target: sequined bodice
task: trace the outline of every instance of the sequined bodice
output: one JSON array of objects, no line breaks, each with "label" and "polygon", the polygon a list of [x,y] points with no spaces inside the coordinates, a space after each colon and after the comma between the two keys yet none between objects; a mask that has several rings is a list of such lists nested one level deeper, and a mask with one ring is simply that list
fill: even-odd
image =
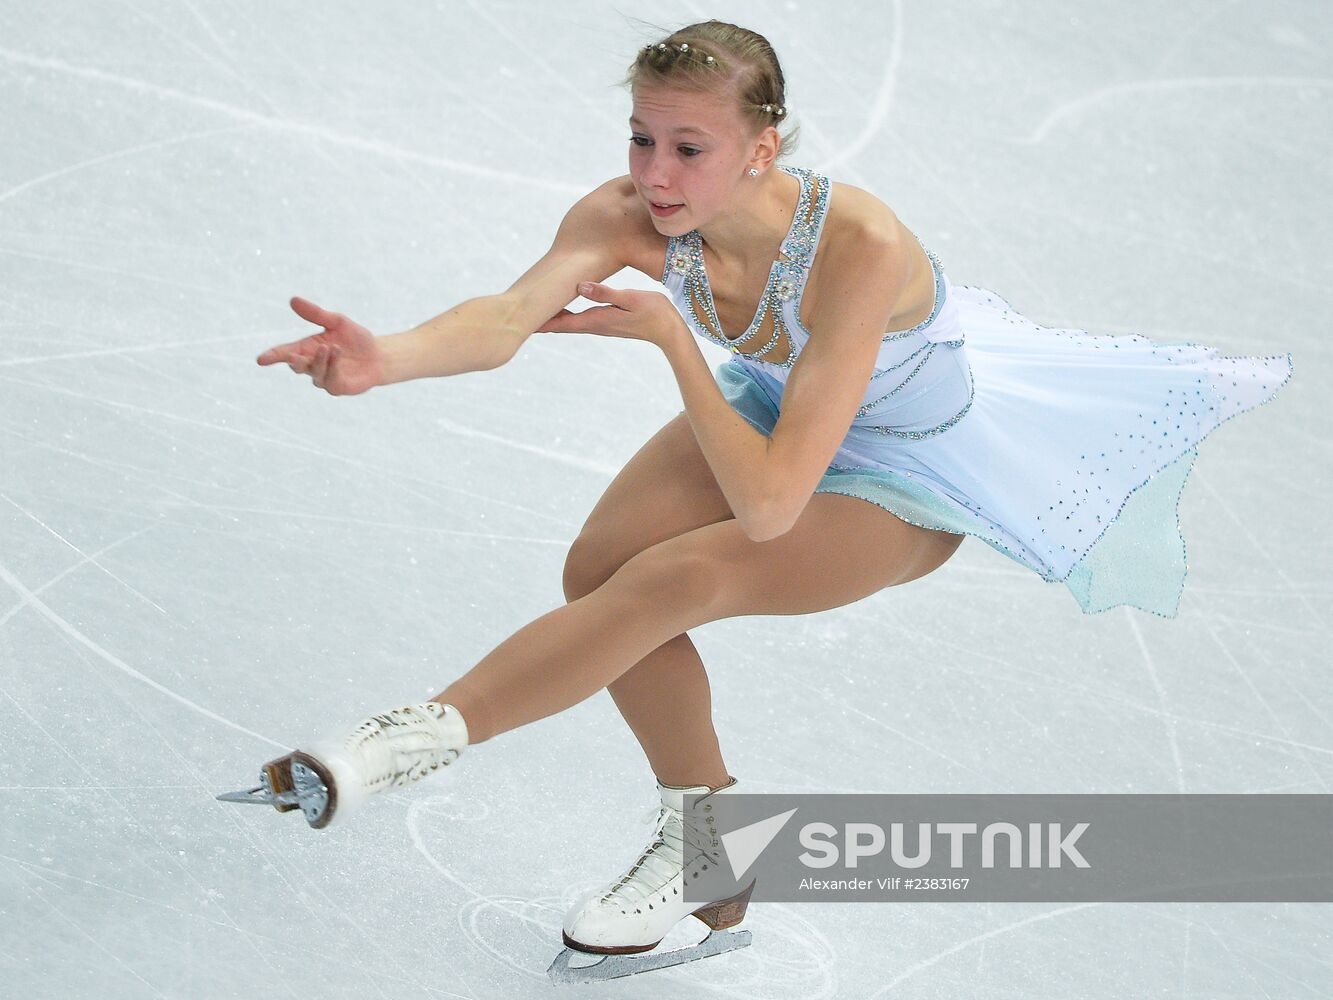
[{"label": "sequined bodice", "polygon": [[809,337],[798,320],[801,296],[827,214],[830,180],[805,168],[778,167],[800,181],[800,191],[793,219],[770,273],[756,313],[747,329],[733,339],[726,336],[719,320],[704,265],[702,239],[697,229],[677,237],[669,237],[662,280],[689,326],[697,334],[749,360],[790,369],[799,353],[798,336],[802,343]]},{"label": "sequined bodice", "polygon": [[[701,236],[697,230],[668,238],[662,281],[678,311],[695,334],[730,351],[734,360],[751,368],[777,405],[790,371],[811,335],[799,320],[802,297],[827,216],[831,184],[828,178],[807,168],[779,166],[800,181],[800,193],[792,224],[772,267],[756,313],[747,330],[731,339],[721,329],[704,265]],[[899,437],[919,437],[941,432],[966,413],[967,405],[943,422],[931,414],[913,413],[909,404],[946,379],[955,381],[971,403],[970,371],[953,356],[965,343],[954,302],[948,297],[949,283],[938,258],[922,244],[934,272],[935,302],[930,316],[910,329],[885,333],[874,371],[852,427]]]}]

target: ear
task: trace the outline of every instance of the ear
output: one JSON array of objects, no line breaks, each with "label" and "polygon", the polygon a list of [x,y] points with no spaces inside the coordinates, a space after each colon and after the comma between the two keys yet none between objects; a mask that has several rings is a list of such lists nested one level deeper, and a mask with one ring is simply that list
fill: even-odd
[{"label": "ear", "polygon": [[776,161],[778,153],[781,147],[781,137],[779,131],[771,125],[764,128],[756,138],[753,145],[751,157],[746,165],[747,169],[753,167],[763,172],[770,168]]}]

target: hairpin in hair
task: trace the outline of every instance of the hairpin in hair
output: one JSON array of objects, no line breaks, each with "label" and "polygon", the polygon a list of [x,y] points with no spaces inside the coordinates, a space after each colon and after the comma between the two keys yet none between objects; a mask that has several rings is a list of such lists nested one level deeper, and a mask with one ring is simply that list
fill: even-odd
[{"label": "hairpin in hair", "polygon": [[[644,51],[649,51],[656,49],[659,51],[666,51],[669,47],[666,42],[660,42],[655,44],[651,43],[644,46]],[[690,47],[688,43],[681,43],[675,47],[677,52],[684,54],[690,52]],[[715,58],[710,54],[702,53],[705,63],[710,64],[715,64]],[[701,51],[696,49],[697,52]]]}]

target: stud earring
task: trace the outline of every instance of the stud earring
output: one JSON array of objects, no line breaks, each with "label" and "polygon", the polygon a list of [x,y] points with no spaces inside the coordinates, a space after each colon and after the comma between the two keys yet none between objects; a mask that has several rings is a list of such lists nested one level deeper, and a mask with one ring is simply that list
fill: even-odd
[{"label": "stud earring", "polygon": [[759,171],[755,168],[750,168],[748,172],[749,176],[753,177],[758,176]]}]

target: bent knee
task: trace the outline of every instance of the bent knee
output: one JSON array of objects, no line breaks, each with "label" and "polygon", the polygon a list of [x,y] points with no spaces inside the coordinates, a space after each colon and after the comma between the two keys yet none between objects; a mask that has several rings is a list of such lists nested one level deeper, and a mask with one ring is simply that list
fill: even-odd
[{"label": "bent knee", "polygon": [[665,602],[702,610],[716,606],[725,592],[727,574],[723,561],[715,554],[700,547],[697,543],[676,537],[649,547],[628,560],[612,575],[618,585],[628,588],[638,599],[660,603]]},{"label": "bent knee", "polygon": [[570,546],[565,559],[562,575],[562,587],[566,600],[571,602],[585,596],[598,588],[618,569],[619,565],[611,565],[607,556],[608,546],[600,543],[592,536],[580,534]]}]

